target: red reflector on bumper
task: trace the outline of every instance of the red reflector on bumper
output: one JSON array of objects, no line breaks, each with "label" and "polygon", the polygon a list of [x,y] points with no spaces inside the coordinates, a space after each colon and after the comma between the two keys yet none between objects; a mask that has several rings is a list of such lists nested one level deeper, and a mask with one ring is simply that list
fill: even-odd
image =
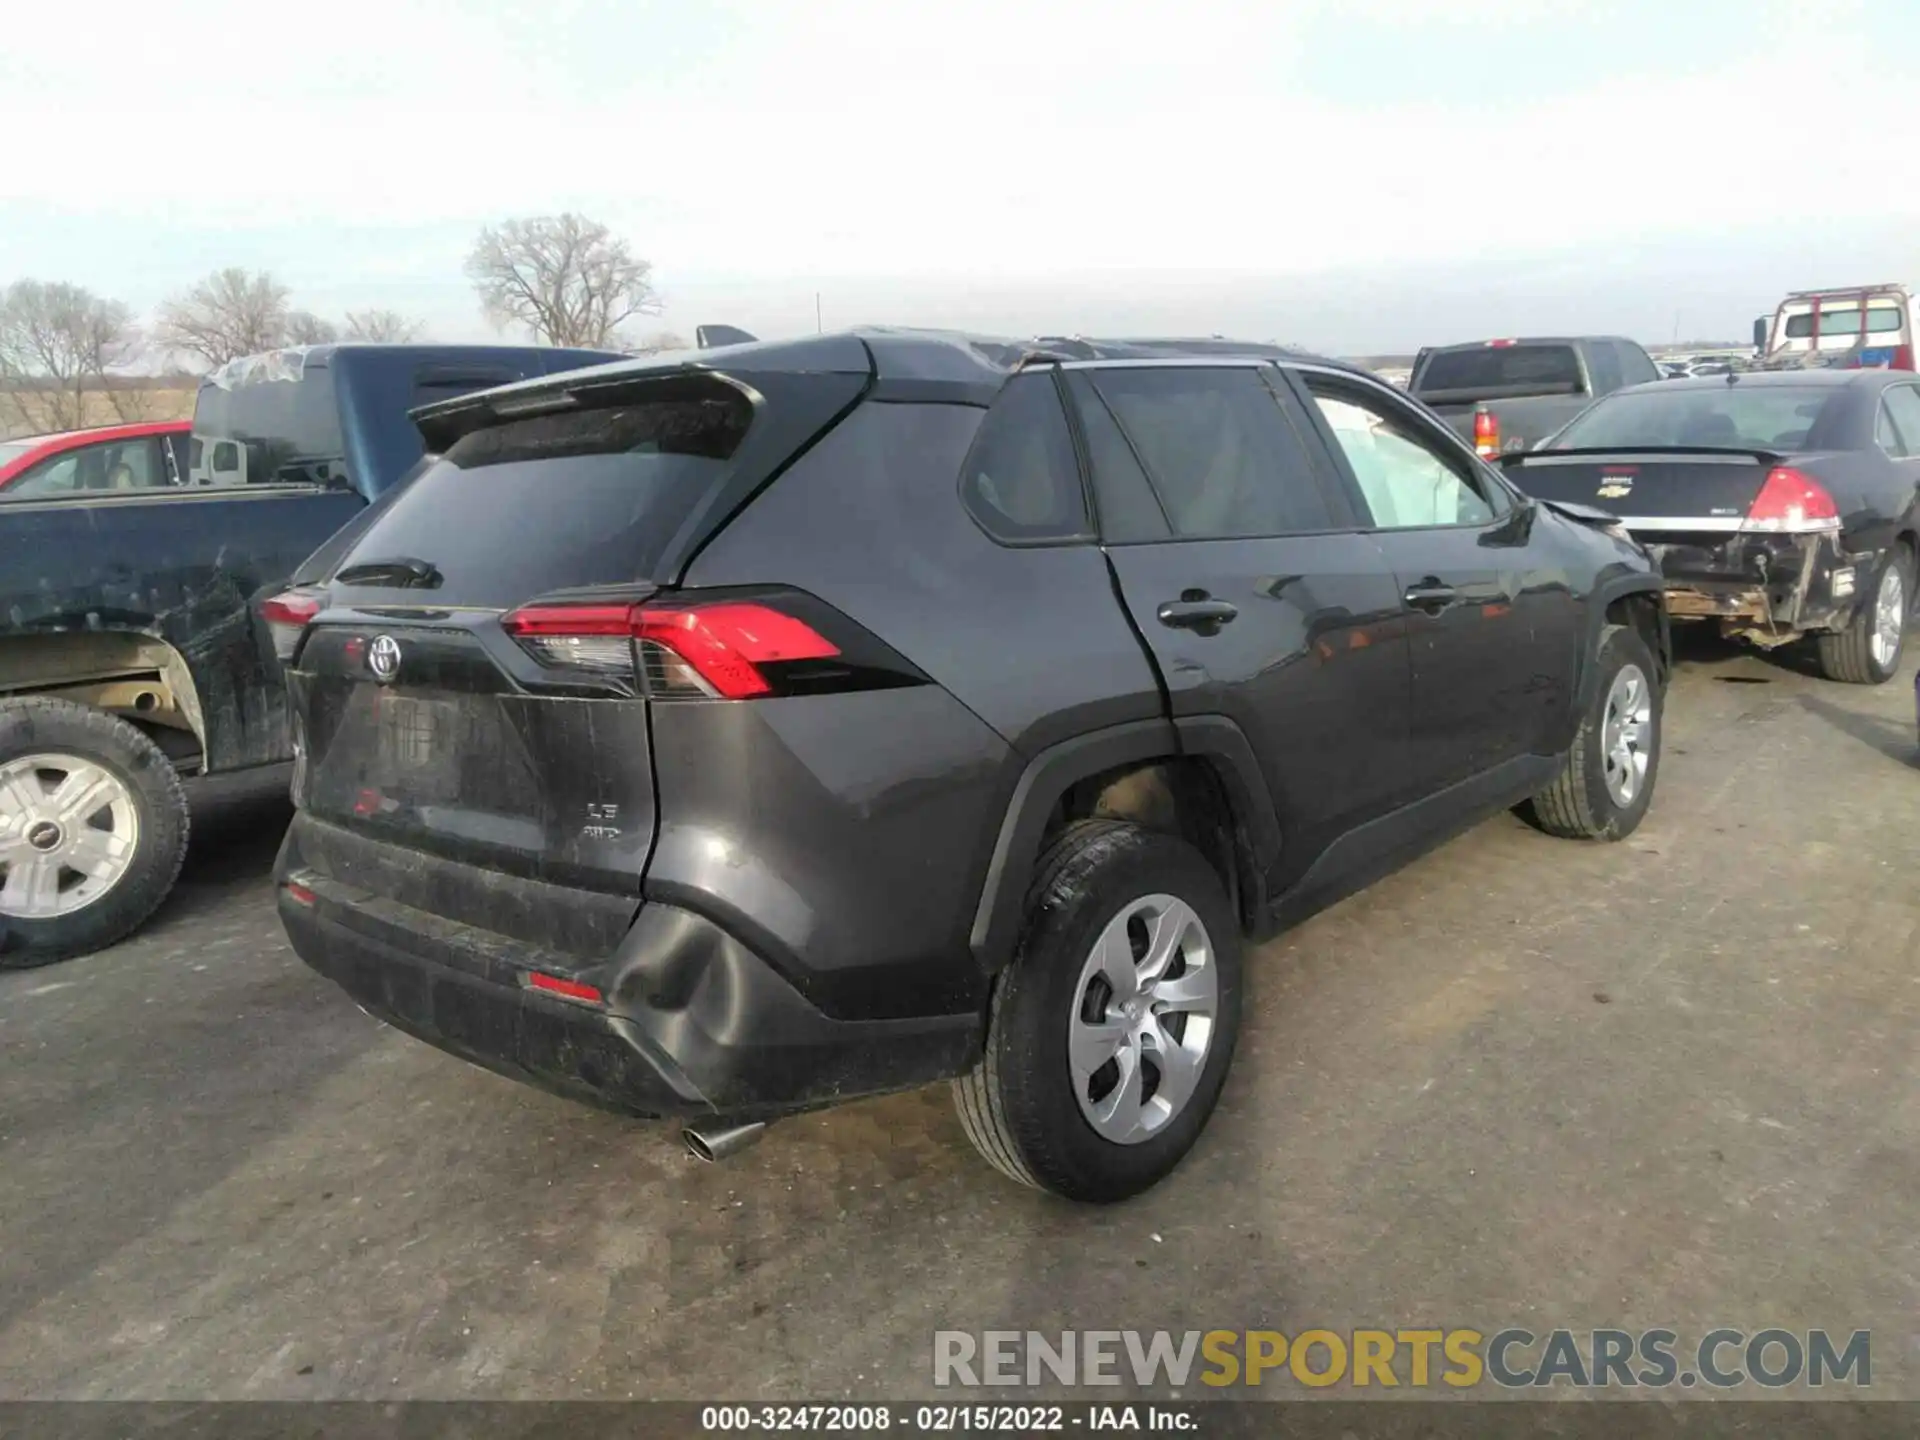
[{"label": "red reflector on bumper", "polygon": [[294,882],[287,882],[284,887],[287,896],[296,903],[310,908],[316,904],[317,898],[314,892],[305,885]]},{"label": "red reflector on bumper", "polygon": [[540,972],[529,972],[525,981],[528,987],[570,999],[593,1004],[603,1003],[602,991],[593,986]]}]

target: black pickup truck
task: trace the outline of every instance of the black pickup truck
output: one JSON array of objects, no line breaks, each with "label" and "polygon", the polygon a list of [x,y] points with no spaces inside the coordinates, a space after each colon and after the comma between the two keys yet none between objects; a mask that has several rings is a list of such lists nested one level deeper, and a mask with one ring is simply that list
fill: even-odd
[{"label": "black pickup truck", "polygon": [[1487,457],[1526,450],[1561,428],[1593,401],[1625,387],[1661,378],[1661,372],[1639,343],[1619,337],[1497,339],[1423,349],[1416,358],[1407,388]]},{"label": "black pickup truck", "polygon": [[230,772],[291,759],[284,687],[267,629],[253,608],[342,527],[356,528],[423,460],[423,440],[408,416],[412,408],[487,387],[619,359],[611,353],[532,347],[343,345],[299,348],[234,362],[206,378],[197,395],[190,465],[169,487],[0,503],[0,969],[28,966],[100,949],[139,926],[169,892],[184,856],[189,816],[179,774]]}]

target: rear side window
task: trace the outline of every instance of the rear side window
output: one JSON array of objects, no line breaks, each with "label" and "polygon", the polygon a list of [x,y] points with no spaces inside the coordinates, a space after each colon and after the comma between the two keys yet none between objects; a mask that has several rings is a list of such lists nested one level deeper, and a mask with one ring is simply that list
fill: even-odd
[{"label": "rear side window", "polygon": [[[466,435],[401,491],[342,557],[333,582],[349,603],[369,603],[368,591],[400,591],[388,599],[406,603],[507,607],[552,590],[645,580],[681,525],[724,475],[755,419],[752,405],[734,386],[715,381],[680,385],[659,397],[622,405],[515,420]],[[405,585],[394,578],[401,565],[425,578]]]},{"label": "rear side window", "polygon": [[1014,377],[1002,390],[981,426],[962,470],[961,493],[968,512],[994,538],[1011,543],[1041,543],[1087,537],[1089,529],[1077,458],[1052,374],[1033,373]]},{"label": "rear side window", "polygon": [[1639,346],[1630,341],[1611,342],[1618,353],[1623,385],[1635,385],[1660,379],[1660,372],[1651,359]]},{"label": "rear side window", "polygon": [[1890,418],[1898,438],[1899,448],[1889,450],[1890,454],[1905,457],[1920,457],[1920,388],[1910,385],[1898,385],[1890,388],[1883,393],[1883,415]]},{"label": "rear side window", "polygon": [[1589,359],[1593,388],[1596,394],[1610,393],[1621,388],[1624,382],[1618,353],[1612,343],[1603,341],[1592,344],[1589,348]]},{"label": "rear side window", "polygon": [[1082,423],[1092,475],[1101,538],[1111,544],[1126,544],[1168,539],[1172,528],[1134,451],[1084,372],[1071,372],[1067,378],[1069,391]]},{"label": "rear side window", "polygon": [[1305,447],[1257,368],[1104,368],[1092,372],[1092,382],[1142,461],[1175,534],[1183,538],[1261,537],[1329,530],[1336,524]]},{"label": "rear side window", "polygon": [[1469,391],[1486,392],[1532,388],[1545,392],[1579,393],[1583,383],[1577,353],[1570,345],[1492,345],[1433,353],[1418,381],[1417,392],[1423,396],[1442,391]]}]

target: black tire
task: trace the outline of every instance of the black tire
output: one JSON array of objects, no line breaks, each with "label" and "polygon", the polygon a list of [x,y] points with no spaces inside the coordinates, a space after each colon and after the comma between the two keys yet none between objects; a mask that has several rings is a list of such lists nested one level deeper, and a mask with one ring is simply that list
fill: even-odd
[{"label": "black tire", "polygon": [[[985,1050],[975,1070],[953,1082],[956,1108],[969,1137],[985,1158],[1013,1180],[1079,1201],[1110,1204],[1141,1193],[1170,1173],[1191,1149],[1215,1108],[1232,1059],[1240,1017],[1242,982],[1239,926],[1221,880],[1199,851],[1180,839],[1116,821],[1090,819],[1068,826],[1043,853],[1029,888],[1023,932],[1016,955],[994,987]],[[1215,1026],[1192,1094],[1158,1132],[1137,1143],[1119,1143],[1099,1135],[1082,1112],[1068,1064],[1068,1034],[1083,966],[1104,928],[1134,900],[1164,894],[1186,903],[1204,926],[1218,975]]]},{"label": "black tire", "polygon": [[151,915],[172,888],[185,856],[190,824],[188,804],[176,771],[159,748],[133,725],[104,712],[62,700],[32,698],[0,703],[0,764],[36,753],[66,754],[95,763],[123,782],[138,818],[138,833],[129,867],[98,899],[70,913],[38,919],[0,914],[0,969],[24,969],[98,951],[124,937]]},{"label": "black tire", "polygon": [[[1527,817],[1543,831],[1562,838],[1613,841],[1628,837],[1640,824],[1650,804],[1657,779],[1663,733],[1663,694],[1653,656],[1639,634],[1628,626],[1610,625],[1603,630],[1599,643],[1593,689],[1578,732],[1561,769],[1553,782],[1526,802]],[[1645,681],[1650,709],[1646,768],[1629,803],[1622,805],[1608,785],[1604,735],[1609,699],[1616,679],[1628,665],[1636,667]]]},{"label": "black tire", "polygon": [[[1873,570],[1871,584],[1858,592],[1854,616],[1844,630],[1814,636],[1821,673],[1828,679],[1844,683],[1874,685],[1887,683],[1898,672],[1904,652],[1908,616],[1912,601],[1914,580],[1912,556],[1903,545],[1894,545],[1881,565]],[[1901,576],[1900,632],[1889,663],[1883,666],[1875,659],[1873,648],[1877,596],[1890,567]]]}]

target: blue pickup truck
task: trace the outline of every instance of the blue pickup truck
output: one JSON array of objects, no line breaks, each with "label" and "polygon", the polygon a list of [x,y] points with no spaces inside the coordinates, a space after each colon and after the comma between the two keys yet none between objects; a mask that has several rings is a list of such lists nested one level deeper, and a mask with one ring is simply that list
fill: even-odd
[{"label": "blue pickup truck", "polygon": [[354,529],[423,462],[423,440],[408,416],[415,407],[494,385],[620,359],[612,353],[529,347],[347,344],[298,348],[236,361],[206,378],[197,395],[189,464],[161,488],[0,501],[0,968],[24,967],[98,950],[139,926],[168,894],[184,858],[189,820],[180,774],[232,772],[291,759],[284,691],[270,635],[254,606],[345,526]]}]

